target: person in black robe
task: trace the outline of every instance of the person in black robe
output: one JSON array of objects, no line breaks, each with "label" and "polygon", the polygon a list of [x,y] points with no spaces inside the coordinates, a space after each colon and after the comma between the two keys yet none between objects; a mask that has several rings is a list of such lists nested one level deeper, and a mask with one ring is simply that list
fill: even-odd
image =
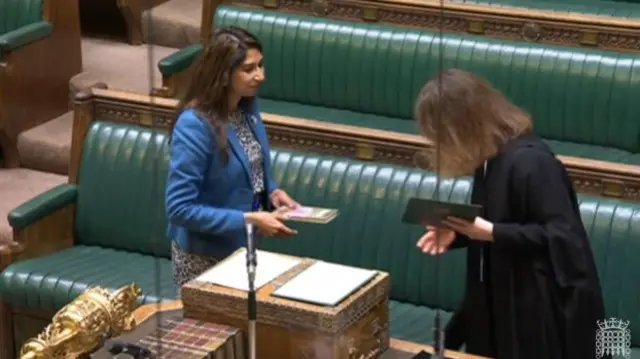
[{"label": "person in black robe", "polygon": [[509,101],[486,81],[467,72],[451,68],[442,72],[424,86],[418,97],[415,109],[420,131],[435,145],[427,154],[430,163],[444,176],[474,175],[472,202],[483,206],[483,215],[472,222],[450,217],[441,228],[430,227],[417,244],[426,254],[439,254],[449,249],[467,247],[467,272],[465,298],[445,328],[445,348],[458,349],[464,344],[468,353],[502,359],[580,359],[595,358],[597,321],[605,318],[602,292],[587,234],[582,223],[575,192],[564,166],[541,139],[533,133],[529,115]]}]

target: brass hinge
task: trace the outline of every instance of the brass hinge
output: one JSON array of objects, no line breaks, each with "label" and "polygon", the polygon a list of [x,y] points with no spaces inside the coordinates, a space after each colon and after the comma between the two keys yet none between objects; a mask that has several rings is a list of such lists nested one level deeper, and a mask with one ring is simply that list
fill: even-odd
[{"label": "brass hinge", "polygon": [[362,16],[363,20],[368,21],[378,21],[378,9],[376,8],[365,7],[364,9],[363,7],[363,14]]},{"label": "brass hinge", "polygon": [[263,0],[263,6],[266,8],[278,8],[279,6],[279,0]]},{"label": "brass hinge", "polygon": [[602,192],[603,196],[620,198],[624,197],[625,189],[624,182],[616,180],[606,179],[602,179]]},{"label": "brass hinge", "polygon": [[581,33],[580,40],[580,44],[584,45],[593,46],[597,46],[599,42],[599,36],[598,32],[589,31],[585,31]]},{"label": "brass hinge", "polygon": [[373,145],[362,143],[357,143],[355,147],[355,154],[357,159],[366,160],[372,160],[374,159],[375,149]]},{"label": "brass hinge", "polygon": [[476,34],[483,34],[485,31],[484,26],[484,22],[476,20],[469,20],[468,22],[468,26],[467,30],[469,33]]},{"label": "brass hinge", "polygon": [[153,118],[151,112],[146,111],[139,113],[139,124],[143,126],[152,126],[153,124]]}]

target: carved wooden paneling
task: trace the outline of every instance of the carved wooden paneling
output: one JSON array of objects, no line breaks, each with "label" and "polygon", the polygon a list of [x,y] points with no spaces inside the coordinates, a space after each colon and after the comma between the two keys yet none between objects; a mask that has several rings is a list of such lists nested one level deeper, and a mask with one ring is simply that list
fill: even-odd
[{"label": "carved wooden paneling", "polygon": [[[417,147],[412,148],[408,147],[402,148],[390,146],[386,147],[367,144],[373,151],[373,156],[364,156],[358,155],[357,148],[362,145],[356,137],[350,140],[338,139],[328,136],[320,136],[309,133],[304,134],[288,132],[279,128],[271,128],[267,125],[271,147],[301,151],[313,152],[328,155],[352,158],[409,167],[417,167],[417,155],[421,149]],[[615,176],[597,168],[587,171],[568,166],[567,168],[577,192],[599,196],[617,198],[633,201],[640,201],[640,178],[633,178],[619,179]]]},{"label": "carved wooden paneling", "polygon": [[302,14],[360,22],[376,22],[418,28],[451,32],[476,34],[499,38],[578,47],[583,46],[622,51],[636,52],[640,50],[640,22],[628,19],[563,12],[555,12],[516,8],[501,8],[478,4],[459,4],[445,3],[442,10],[434,1],[416,2],[409,2],[346,0],[232,0],[234,5],[275,9],[282,12]]},{"label": "carved wooden paneling", "polygon": [[[264,113],[262,117],[266,127],[271,147],[329,155],[390,164],[408,167],[416,167],[419,162],[419,153],[429,145],[419,136],[328,123],[306,119],[288,117]],[[93,113],[92,118],[140,125],[167,128],[174,118],[177,104],[176,100],[159,98],[99,89],[93,89],[91,99],[84,99],[76,102],[76,126],[82,118],[79,105],[91,107]],[[566,156],[558,156],[565,165],[578,192],[636,201],[640,201],[640,167]],[[71,152],[79,151],[79,145],[75,145]],[[82,138],[77,138],[75,142],[82,143]],[[79,161],[78,152],[74,158]]]}]

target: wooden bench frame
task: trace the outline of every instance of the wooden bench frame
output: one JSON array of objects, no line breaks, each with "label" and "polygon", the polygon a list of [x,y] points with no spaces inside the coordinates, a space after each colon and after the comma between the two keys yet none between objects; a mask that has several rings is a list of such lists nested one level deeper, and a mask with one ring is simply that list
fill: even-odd
[{"label": "wooden bench frame", "polygon": [[0,64],[0,148],[2,149],[5,167],[15,167],[19,165],[19,158],[16,144],[18,135],[22,132],[52,119],[69,110],[69,79],[82,71],[82,61],[78,0],[42,0],[42,20],[47,21],[53,25],[53,33],[49,36],[35,41],[5,54]]},{"label": "wooden bench frame", "polygon": [[142,14],[149,9],[169,1],[170,0],[151,0],[151,5],[148,7],[149,0],[111,0],[115,2],[123,17],[127,28],[127,36],[129,44],[134,45],[139,45],[143,44],[143,29]]},{"label": "wooden bench frame", "polygon": [[579,47],[593,47],[618,51],[633,52],[640,51],[640,21],[602,16],[563,12],[555,12],[513,7],[508,8],[477,4],[463,4],[446,2],[441,10],[440,0],[315,0],[302,1],[260,0],[203,0],[203,21],[201,25],[201,38],[206,39],[210,38],[213,17],[216,7],[222,2],[245,7],[277,9],[277,11],[362,22],[373,22],[427,29],[487,36],[497,38]]},{"label": "wooden bench frame", "polygon": [[[262,113],[263,119],[266,126],[271,147],[299,150],[411,167],[416,166],[416,153],[430,144],[420,136],[339,124],[331,124],[321,121]],[[577,192],[636,201],[640,201],[640,166],[636,166],[565,156],[558,156],[567,168]],[[102,119],[118,122],[127,122],[148,126],[155,125],[165,128],[174,117],[178,101],[170,98],[154,97],[123,92],[98,89],[92,89],[93,97],[93,111],[97,111]],[[78,161],[79,152],[72,150],[71,169],[70,176],[74,178]],[[77,146],[75,135],[81,129],[74,129],[74,146]]]}]

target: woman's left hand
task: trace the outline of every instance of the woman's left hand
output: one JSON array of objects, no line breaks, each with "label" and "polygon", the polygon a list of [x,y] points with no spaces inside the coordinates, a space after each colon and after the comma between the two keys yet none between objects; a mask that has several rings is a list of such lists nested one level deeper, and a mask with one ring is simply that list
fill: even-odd
[{"label": "woman's left hand", "polygon": [[487,241],[493,241],[493,224],[490,222],[480,217],[476,217],[475,221],[471,222],[466,220],[454,217],[447,217],[447,219],[443,221],[446,226],[454,231],[467,236],[471,239]]},{"label": "woman's left hand", "polygon": [[295,201],[284,191],[280,189],[275,189],[270,195],[270,199],[273,205],[277,208],[283,207],[287,207],[293,209],[297,208],[300,205]]}]

